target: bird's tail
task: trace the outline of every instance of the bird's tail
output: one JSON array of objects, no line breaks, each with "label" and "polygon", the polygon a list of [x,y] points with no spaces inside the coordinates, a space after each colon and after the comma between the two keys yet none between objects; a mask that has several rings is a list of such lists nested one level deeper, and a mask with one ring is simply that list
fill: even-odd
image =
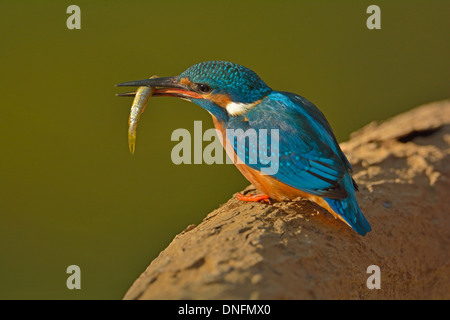
[{"label": "bird's tail", "polygon": [[350,197],[345,199],[325,199],[325,200],[339,217],[343,220],[359,234],[364,236],[367,232],[371,231],[371,227],[369,223],[361,211],[356,201],[353,201]]},{"label": "bird's tail", "polygon": [[371,227],[369,223],[363,214],[357,202],[355,193],[353,185],[346,187],[349,195],[346,199],[332,199],[324,198],[324,199],[338,216],[358,233],[364,236],[367,232],[371,231]]}]

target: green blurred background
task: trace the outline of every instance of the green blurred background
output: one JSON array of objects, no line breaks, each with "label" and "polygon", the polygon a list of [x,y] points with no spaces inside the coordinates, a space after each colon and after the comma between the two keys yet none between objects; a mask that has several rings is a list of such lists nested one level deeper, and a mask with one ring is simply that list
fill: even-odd
[{"label": "green blurred background", "polygon": [[[0,2],[1,68],[0,93],[0,299],[120,299],[136,278],[169,242],[189,224],[198,223],[210,212],[249,184],[232,165],[173,165],[170,154],[175,143],[170,138],[172,131],[178,128],[193,130],[193,120],[202,120],[204,130],[213,126],[209,114],[193,104],[176,99],[160,98],[151,100],[140,122],[135,156],[129,155],[127,143],[127,121],[132,99],[114,97],[115,93],[125,91],[114,87],[115,83],[145,78],[155,74],[162,76],[177,75],[192,64],[207,60],[228,60],[252,68],[271,88],[298,93],[310,99],[325,113],[340,141],[348,139],[348,134],[373,120],[381,120],[423,103],[450,97],[450,1],[249,1],[9,1]],[[382,30],[368,30],[366,9],[371,3],[381,6]],[[81,30],[68,30],[66,7],[75,3],[81,7]],[[81,290],[68,290],[66,268],[73,263],[81,267]]]}]

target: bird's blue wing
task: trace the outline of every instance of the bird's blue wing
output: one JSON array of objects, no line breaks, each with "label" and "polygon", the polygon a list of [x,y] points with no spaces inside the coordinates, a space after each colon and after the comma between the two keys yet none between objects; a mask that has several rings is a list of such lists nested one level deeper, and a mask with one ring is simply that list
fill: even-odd
[{"label": "bird's blue wing", "polygon": [[[350,165],[340,149],[328,123],[323,115],[312,103],[301,97],[289,93],[273,92],[260,103],[252,109],[242,118],[229,121],[227,129],[233,129],[236,136],[236,129],[248,130],[253,129],[258,133],[261,140],[260,132],[267,133],[267,150],[259,150],[269,154],[271,149],[278,160],[278,170],[272,176],[279,181],[298,189],[311,194],[333,199],[345,199],[348,195],[346,189],[342,181],[344,176],[351,171]],[[269,165],[263,161],[250,161],[249,152],[257,147],[250,140],[246,146],[246,154],[238,149],[237,139],[232,136],[228,135],[229,140],[234,139],[235,152],[241,160],[252,168],[260,171]],[[271,129],[278,129],[278,148],[276,144]],[[260,131],[264,128],[268,131]]]}]

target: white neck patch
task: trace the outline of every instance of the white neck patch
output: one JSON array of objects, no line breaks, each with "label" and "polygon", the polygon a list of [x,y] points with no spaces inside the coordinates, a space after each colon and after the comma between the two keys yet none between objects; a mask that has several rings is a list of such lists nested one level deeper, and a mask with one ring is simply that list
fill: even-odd
[{"label": "white neck patch", "polygon": [[255,106],[257,103],[247,103],[230,102],[226,107],[227,111],[230,115],[235,116],[241,115]]}]

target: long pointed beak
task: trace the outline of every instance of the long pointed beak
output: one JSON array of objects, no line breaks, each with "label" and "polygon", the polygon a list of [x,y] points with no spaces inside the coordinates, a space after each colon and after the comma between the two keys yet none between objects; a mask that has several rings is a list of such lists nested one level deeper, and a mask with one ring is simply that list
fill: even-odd
[{"label": "long pointed beak", "polygon": [[177,80],[179,78],[176,76],[172,77],[163,77],[151,78],[140,80],[125,82],[116,85],[116,87],[129,86],[133,86],[138,87],[142,86],[157,87],[181,87]]},{"label": "long pointed beak", "polygon": [[[173,77],[161,77],[125,82],[116,85],[116,87],[131,86],[139,87],[143,86],[154,87],[155,89],[153,96],[169,96],[176,97],[184,99],[188,99],[192,98],[197,99],[201,99],[202,95],[194,91],[190,87],[185,85],[178,82],[178,75]],[[135,92],[130,92],[132,93],[116,94],[119,96],[134,96]]]}]

